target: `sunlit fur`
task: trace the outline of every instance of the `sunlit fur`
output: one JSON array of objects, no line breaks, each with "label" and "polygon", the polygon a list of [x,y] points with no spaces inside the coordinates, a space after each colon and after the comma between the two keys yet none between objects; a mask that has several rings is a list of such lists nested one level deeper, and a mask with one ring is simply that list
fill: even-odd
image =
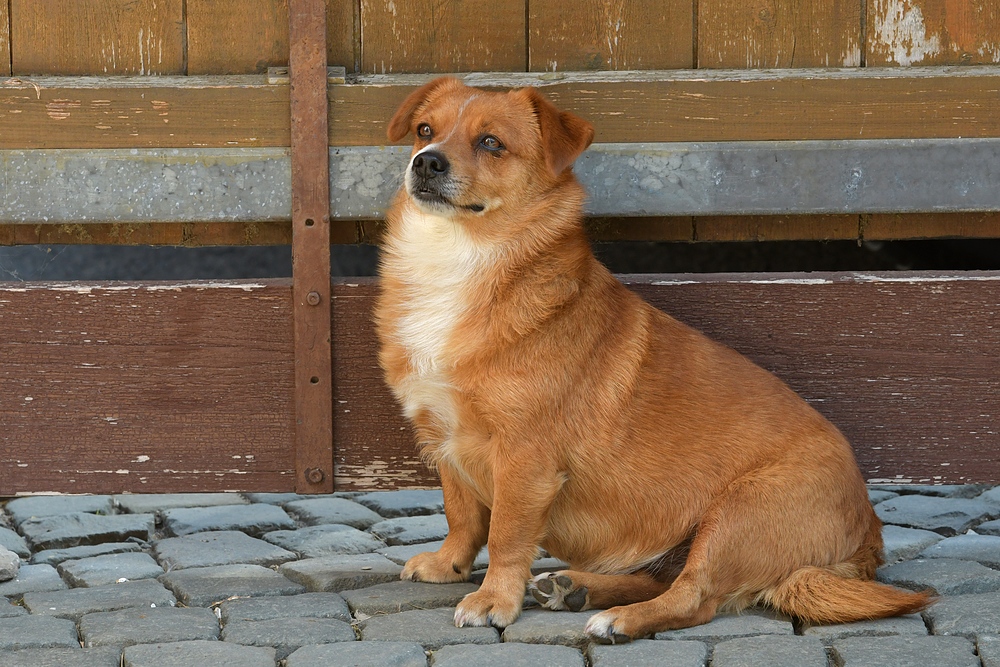
[{"label": "sunlit fur", "polygon": [[[424,203],[415,196],[410,176],[388,214],[377,317],[384,375],[414,427],[424,457],[441,473],[450,532],[440,551],[418,555],[406,563],[403,578],[439,582],[465,580],[478,550],[489,540],[490,565],[481,589],[465,598],[455,612],[458,625],[508,625],[519,615],[530,565],[539,546],[570,563],[564,593],[586,587],[586,608],[612,608],[594,617],[589,632],[603,638],[634,637],[709,621],[717,611],[762,603],[811,622],[839,622],[913,612],[929,604],[930,597],[873,583],[882,547],[880,529],[850,447],[838,431],[780,381],[745,358],[646,304],[623,286],[593,257],[580,222],[585,195],[569,167],[594,137],[589,123],[555,108],[533,89],[491,93],[466,87],[454,79],[437,79],[410,95],[388,125],[393,142],[427,123],[434,136],[416,139],[414,155],[431,148],[445,155],[451,166],[441,183],[447,202]],[[505,148],[485,151],[479,140],[495,135]]]}]

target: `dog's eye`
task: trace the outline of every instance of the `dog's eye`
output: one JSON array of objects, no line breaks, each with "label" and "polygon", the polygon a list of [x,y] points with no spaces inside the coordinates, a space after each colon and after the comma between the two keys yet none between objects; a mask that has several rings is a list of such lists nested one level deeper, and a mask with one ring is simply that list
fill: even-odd
[{"label": "dog's eye", "polygon": [[490,151],[498,151],[503,149],[504,147],[502,143],[499,139],[492,135],[486,135],[480,139],[480,145],[484,148]]},{"label": "dog's eye", "polygon": [[422,123],[417,126],[416,131],[417,136],[421,138],[428,139],[433,135],[433,131],[429,125],[425,123]]}]

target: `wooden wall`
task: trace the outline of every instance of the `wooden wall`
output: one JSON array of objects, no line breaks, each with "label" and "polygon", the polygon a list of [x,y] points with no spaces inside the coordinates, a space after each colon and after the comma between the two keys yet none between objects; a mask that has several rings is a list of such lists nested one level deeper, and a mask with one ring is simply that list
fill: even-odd
[{"label": "wooden wall", "polygon": [[[549,71],[698,68],[776,68],[986,64],[1000,62],[1000,2],[992,0],[690,0],[524,0],[328,0],[328,63],[364,73],[461,71]],[[0,74],[15,74],[229,74],[262,72],[268,67],[288,63],[287,0],[73,0],[11,0],[0,8]]]}]

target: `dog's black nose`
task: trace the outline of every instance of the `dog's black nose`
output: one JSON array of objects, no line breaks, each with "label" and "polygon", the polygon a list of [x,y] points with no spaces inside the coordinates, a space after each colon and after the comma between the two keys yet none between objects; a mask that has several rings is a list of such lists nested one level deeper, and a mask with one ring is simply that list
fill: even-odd
[{"label": "dog's black nose", "polygon": [[424,151],[413,158],[413,169],[416,175],[424,179],[429,179],[446,175],[450,166],[449,162],[444,154],[437,151]]}]

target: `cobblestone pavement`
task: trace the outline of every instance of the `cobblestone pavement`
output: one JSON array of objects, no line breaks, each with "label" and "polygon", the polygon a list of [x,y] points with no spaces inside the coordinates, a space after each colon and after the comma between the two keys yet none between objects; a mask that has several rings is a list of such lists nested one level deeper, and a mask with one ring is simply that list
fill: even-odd
[{"label": "cobblestone pavement", "polygon": [[[887,561],[878,578],[906,588],[935,588],[943,597],[925,614],[871,622],[807,628],[762,610],[717,618],[709,624],[620,645],[591,644],[582,631],[590,614],[534,610],[528,596],[523,617],[506,629],[453,627],[453,607],[481,578],[488,556],[481,554],[472,583],[438,585],[399,581],[402,564],[414,553],[434,549],[447,531],[440,491],[405,491],[308,497],[291,494],[209,494],[22,497],[5,501],[0,516],[0,581],[0,638],[0,667],[163,667],[212,665],[216,667],[458,666],[551,667],[699,666],[1000,667],[1000,486],[871,487],[870,496],[884,522]],[[540,557],[534,571],[559,569],[559,561]]]}]

